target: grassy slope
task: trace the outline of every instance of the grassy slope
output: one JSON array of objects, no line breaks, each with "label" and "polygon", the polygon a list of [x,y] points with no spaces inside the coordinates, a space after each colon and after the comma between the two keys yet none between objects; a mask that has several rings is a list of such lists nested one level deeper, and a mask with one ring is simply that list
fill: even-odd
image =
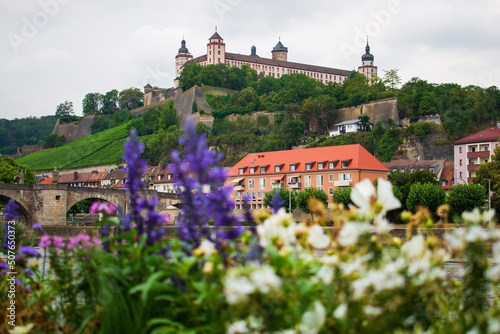
[{"label": "grassy slope", "polygon": [[39,151],[21,158],[16,161],[20,164],[24,164],[29,165],[32,170],[36,171],[47,170],[52,170],[55,166],[59,169],[82,167],[101,164],[111,164],[116,163],[123,153],[123,144],[128,134],[127,130],[128,122],[119,126],[76,141],[70,143],[61,147]]}]

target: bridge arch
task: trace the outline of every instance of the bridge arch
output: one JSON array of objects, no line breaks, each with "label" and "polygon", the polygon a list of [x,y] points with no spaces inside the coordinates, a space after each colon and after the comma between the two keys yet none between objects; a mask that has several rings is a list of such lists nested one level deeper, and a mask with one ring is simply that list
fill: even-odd
[{"label": "bridge arch", "polygon": [[18,207],[16,211],[16,213],[19,217],[19,221],[23,223],[27,226],[31,227],[34,222],[34,218],[28,205],[21,199],[14,196],[10,196],[5,194],[0,194],[0,203],[4,205],[5,206],[10,199],[13,199],[16,203]]}]

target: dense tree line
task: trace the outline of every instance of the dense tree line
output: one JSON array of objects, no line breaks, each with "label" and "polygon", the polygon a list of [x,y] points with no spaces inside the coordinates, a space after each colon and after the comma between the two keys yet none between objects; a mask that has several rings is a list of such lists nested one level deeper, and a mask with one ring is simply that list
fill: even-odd
[{"label": "dense tree line", "polygon": [[4,119],[0,119],[0,154],[6,155],[16,153],[18,147],[22,147],[24,145],[43,145],[47,136],[52,133],[56,119],[54,116],[45,116],[41,117],[29,117],[21,119],[17,119],[10,120]]}]

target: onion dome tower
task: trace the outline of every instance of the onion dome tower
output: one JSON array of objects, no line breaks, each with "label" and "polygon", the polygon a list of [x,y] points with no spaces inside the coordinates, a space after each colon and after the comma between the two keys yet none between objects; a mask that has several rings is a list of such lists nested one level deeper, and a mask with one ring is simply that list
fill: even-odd
[{"label": "onion dome tower", "polygon": [[369,80],[377,76],[377,67],[373,65],[374,63],[374,57],[370,52],[370,47],[367,38],[367,43],[365,49],[365,54],[363,54],[361,58],[362,60],[362,65],[358,68],[358,72],[365,75]]},{"label": "onion dome tower", "polygon": [[192,59],[193,57],[189,52],[187,48],[186,47],[186,41],[183,39],[181,42],[181,46],[178,51],[178,53],[175,58],[176,72],[176,77],[174,80],[174,88],[177,88],[179,84],[179,78],[181,74],[183,68],[186,62]]}]

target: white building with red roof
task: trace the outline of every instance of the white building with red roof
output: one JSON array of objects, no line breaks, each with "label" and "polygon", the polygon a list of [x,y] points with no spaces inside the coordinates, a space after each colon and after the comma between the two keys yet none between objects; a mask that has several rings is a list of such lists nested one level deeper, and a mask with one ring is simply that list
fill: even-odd
[{"label": "white building with red roof", "polygon": [[232,196],[235,201],[237,209],[241,208],[244,197],[251,198],[251,207],[255,209],[264,207],[263,200],[266,192],[278,187],[284,187],[295,192],[311,187],[323,189],[330,196],[337,187],[353,186],[362,180],[367,178],[373,181],[378,178],[386,178],[390,170],[359,144],[350,145],[323,147],[249,154],[229,170],[228,184],[233,186]]},{"label": "white building with red roof", "polygon": [[470,183],[475,175],[475,171],[479,165],[491,161],[491,157],[494,153],[495,148],[499,145],[498,139],[500,138],[500,128],[498,123],[497,126],[492,127],[455,141],[454,146],[454,154],[455,176],[456,184]]}]

